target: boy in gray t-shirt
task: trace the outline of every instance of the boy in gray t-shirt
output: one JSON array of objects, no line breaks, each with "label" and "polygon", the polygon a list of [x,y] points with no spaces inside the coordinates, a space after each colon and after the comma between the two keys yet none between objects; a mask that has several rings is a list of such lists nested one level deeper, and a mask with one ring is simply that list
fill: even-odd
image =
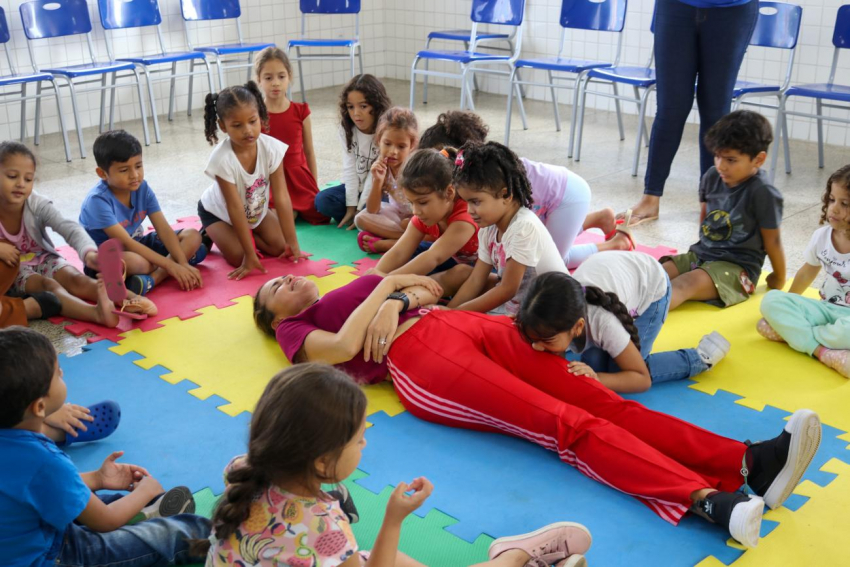
[{"label": "boy in gray t-shirt", "polygon": [[760,169],[766,160],[768,147],[772,140],[771,126],[762,115],[749,111],[736,111],[719,120],[705,136],[704,143],[715,154],[715,164],[702,178],[699,191],[701,206],[700,240],[691,246],[688,253],[662,257],[661,262],[672,282],[671,310],[687,300],[707,301],[720,306],[729,306],[745,301],[755,290],[765,257],[769,256],[774,271],[765,278],[769,288],[781,289],[785,282],[785,256],[780,237],[783,199],[779,191],[770,184],[766,173]]}]

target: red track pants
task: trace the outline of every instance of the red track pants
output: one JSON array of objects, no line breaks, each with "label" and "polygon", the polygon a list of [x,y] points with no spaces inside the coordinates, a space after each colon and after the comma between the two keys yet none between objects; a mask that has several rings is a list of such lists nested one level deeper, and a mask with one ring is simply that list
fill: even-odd
[{"label": "red track pants", "polygon": [[739,472],[746,448],[743,443],[725,438],[671,416],[650,410],[635,401],[627,401],[593,379],[575,376],[567,370],[567,361],[555,355],[535,351],[524,341],[509,318],[461,311],[435,311],[425,316],[393,343],[389,355],[389,366],[396,391],[407,410],[421,419],[455,427],[503,433],[527,439],[559,454],[560,458],[591,478],[640,499],[664,519],[676,525],[690,507],[692,492],[711,487],[724,491],[736,491],[744,481]]}]

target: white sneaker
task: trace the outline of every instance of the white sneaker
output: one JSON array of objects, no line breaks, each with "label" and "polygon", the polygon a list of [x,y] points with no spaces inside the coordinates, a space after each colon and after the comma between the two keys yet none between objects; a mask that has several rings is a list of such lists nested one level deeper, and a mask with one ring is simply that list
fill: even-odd
[{"label": "white sneaker", "polygon": [[714,331],[702,337],[697,348],[697,352],[701,359],[707,366],[712,367],[722,360],[729,352],[731,348],[731,343],[718,332]]}]

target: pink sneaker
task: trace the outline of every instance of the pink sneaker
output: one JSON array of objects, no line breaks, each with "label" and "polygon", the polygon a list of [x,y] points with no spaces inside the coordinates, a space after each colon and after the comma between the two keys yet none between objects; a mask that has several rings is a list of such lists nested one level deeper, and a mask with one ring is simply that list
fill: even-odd
[{"label": "pink sneaker", "polygon": [[514,549],[519,549],[531,555],[530,565],[542,564],[551,565],[575,555],[585,555],[592,544],[592,536],[585,526],[571,522],[556,522],[529,533],[515,536],[508,536],[497,539],[490,545],[488,554],[491,561],[504,552]]},{"label": "pink sneaker", "polygon": [[756,328],[758,333],[765,338],[772,341],[779,342],[785,342],[778,332],[773,329],[766,319],[763,318],[758,321]]}]

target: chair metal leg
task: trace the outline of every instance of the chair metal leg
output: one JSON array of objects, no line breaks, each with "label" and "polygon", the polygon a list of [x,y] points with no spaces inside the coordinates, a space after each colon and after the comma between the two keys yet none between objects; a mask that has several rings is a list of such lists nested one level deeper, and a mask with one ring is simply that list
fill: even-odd
[{"label": "chair metal leg", "polygon": [[823,116],[822,103],[822,99],[818,98],[816,101],[816,112],[818,116],[817,123],[818,151],[819,168],[824,169],[824,154],[823,131],[823,120],[819,117]]},{"label": "chair metal leg", "polygon": [[[468,75],[467,78],[462,81],[462,89],[464,84],[466,87],[467,96],[466,100],[466,104],[469,110],[475,112],[475,106],[473,94],[472,83],[474,81],[470,81]],[[470,69],[468,74],[471,74],[473,79],[475,74],[474,70]]]},{"label": "chair metal leg", "polygon": [[[410,89],[409,108],[413,109],[415,102],[415,87],[416,67],[419,60],[419,56],[415,56],[411,68]],[[427,80],[427,75],[425,77]],[[427,66],[427,59],[426,64]]]},{"label": "chair metal leg", "polygon": [[[161,143],[161,136],[153,88],[149,68],[143,65],[142,69],[145,76],[150,100],[150,108],[154,126],[154,131],[156,143]],[[173,84],[174,80],[172,77],[172,97],[173,95]],[[172,73],[175,71],[172,67]],[[169,106],[171,109],[171,104]]]},{"label": "chair metal leg", "polygon": [[[622,141],[625,139],[623,123],[621,110],[620,105],[620,101],[618,98],[614,98],[617,117],[620,140]],[[611,83],[615,96],[619,96],[618,87],[617,83]],[[639,104],[639,99],[635,101]]]},{"label": "chair metal leg", "polygon": [[587,73],[587,71],[583,71],[576,76],[573,87],[573,100],[571,112],[571,119],[568,152],[568,158],[572,158],[573,155],[577,116],[578,112],[580,88],[583,80]]},{"label": "chair metal leg", "polygon": [[[784,95],[780,95],[778,105],[776,122],[774,128],[774,138],[777,146],[781,144],[785,141],[787,151],[787,141],[783,140],[782,135],[782,126],[785,110],[785,101],[786,99]],[[775,147],[770,158],[770,165],[769,170],[771,181],[775,183],[775,175],[778,162],[779,148]],[[789,164],[787,160],[788,155],[786,150],[786,170]]]},{"label": "chair metal leg", "polygon": [[[196,59],[189,62],[190,66],[190,74],[188,78],[188,93],[187,116],[192,116],[192,101],[193,97],[194,75],[196,63]],[[211,82],[213,80],[208,62],[204,59],[204,60],[209,76]],[[210,92],[214,92],[214,87],[213,87]],[[212,83],[209,85],[212,87]]]},{"label": "chair metal leg", "polygon": [[298,65],[298,69],[300,88],[301,90],[302,102],[306,102],[306,98],[304,82],[304,77],[302,64],[300,47],[296,47],[296,54]]},{"label": "chair metal leg", "polygon": [[[514,49],[513,42],[510,40],[505,40],[508,45],[508,52],[513,54]],[[526,97],[526,91],[524,85],[520,84],[519,87],[521,95],[521,99]],[[518,80],[522,82],[521,76],[518,72]]]},{"label": "chair metal leg", "polygon": [[109,130],[114,130],[114,119],[115,99],[117,72],[111,74],[110,102],[109,121]]},{"label": "chair metal leg", "polygon": [[252,74],[253,68],[251,64],[252,64],[253,60],[253,52],[249,52],[247,56],[247,60],[248,64],[246,76],[246,83],[252,80]]},{"label": "chair metal leg", "polygon": [[357,49],[357,55],[358,57],[360,74],[362,75],[364,73],[363,68],[363,60],[362,49],[362,45],[358,44]]},{"label": "chair metal leg", "polygon": [[141,117],[143,127],[144,139],[146,147],[150,145],[150,139],[145,108],[145,103],[141,80],[137,68],[133,68],[133,73],[135,77],[135,85],[136,83],[139,98]]},{"label": "chair metal leg", "polygon": [[[208,60],[204,59],[204,63],[207,73],[208,82],[209,86],[209,94],[215,94],[214,77],[211,67]],[[191,103],[189,106],[190,110],[189,114],[191,117]],[[191,88],[189,101],[191,102]]]},{"label": "chair metal leg", "polygon": [[222,68],[223,63],[220,56],[216,54],[216,62],[219,80],[219,90],[223,90],[225,86],[223,67]]},{"label": "chair metal leg", "polygon": [[[423,75],[423,104],[427,104],[428,86],[428,75]],[[430,46],[431,38],[427,38],[425,48],[425,50],[428,50]],[[425,58],[425,71],[428,71],[429,67],[429,60]],[[412,103],[410,108],[413,108]]]},{"label": "chair metal leg", "polygon": [[642,138],[645,132],[645,116],[648,98],[651,92],[651,88],[646,88],[640,100],[638,124],[638,131],[636,139],[635,150],[632,171],[632,176],[636,177],[638,173],[638,168],[639,164]]},{"label": "chair metal leg", "polygon": [[[649,136],[648,129],[644,123],[642,126],[644,141],[646,147],[649,147]],[[639,101],[641,97],[639,88],[635,86],[634,88],[633,86],[635,98]]]},{"label": "chair metal leg", "polygon": [[514,70],[515,70],[517,85],[516,83],[517,93],[517,104],[519,109],[524,131],[528,129],[527,116],[524,107],[524,103],[522,95],[521,86],[521,80],[520,73],[519,69],[516,69],[511,64],[512,74]]},{"label": "chair metal leg", "polygon": [[[169,96],[169,101],[168,120],[169,122],[173,121],[173,114],[175,98],[176,84],[177,62],[172,62]],[[155,124],[156,126],[156,114],[153,108],[153,103],[152,106],[152,114],[154,114]],[[153,93],[151,89],[150,95],[153,100]],[[157,132],[157,140],[159,143],[159,136]],[[189,77],[191,82],[192,76],[191,74]]]},{"label": "chair metal leg", "polygon": [[41,126],[41,110],[42,88],[42,84],[40,81],[36,83],[36,106],[35,111],[34,134],[34,145],[38,146],[40,142]]},{"label": "chair metal leg", "polygon": [[510,76],[509,83],[506,118],[504,142],[505,147],[509,145],[511,128],[511,122],[513,106],[513,94],[515,86],[515,77],[516,69],[514,69]]},{"label": "chair metal leg", "polygon": [[27,83],[21,83],[21,108],[20,137],[20,141],[24,142],[27,136],[26,121],[26,99]]},{"label": "chair metal leg", "polygon": [[55,82],[51,81],[57,106],[57,112],[60,124],[60,130],[62,134],[64,144],[66,159],[67,163],[72,161],[70,150],[69,142],[60,100],[58,87]]},{"label": "chair metal leg", "polygon": [[101,91],[100,109],[99,126],[98,130],[100,134],[104,131],[105,113],[105,109],[107,78],[107,74],[103,74],[101,77]]},{"label": "chair metal leg", "polygon": [[70,78],[65,77],[66,82],[67,80],[71,97],[72,109],[74,117],[80,151],[82,160],[86,158],[86,153],[85,151],[83,134],[79,116],[75,90],[73,82]]},{"label": "chair metal leg", "polygon": [[583,132],[583,127],[586,105],[587,88],[589,81],[589,77],[586,76],[582,78],[579,84],[581,93],[578,98],[579,102],[578,123],[577,130],[577,141],[574,161],[578,162],[580,160]]},{"label": "chair metal leg", "polygon": [[[473,88],[475,92],[479,91],[479,86],[477,81],[477,77],[473,73]],[[464,41],[464,50],[468,52],[469,50],[469,43],[468,41]]]},{"label": "chair metal leg", "polygon": [[787,114],[783,110],[782,119],[782,134],[784,142],[784,156],[786,169],[786,173],[791,174],[790,148],[789,139],[787,118]]},{"label": "chair metal leg", "polygon": [[349,55],[350,65],[350,76],[353,77],[356,75],[355,70],[355,47],[351,46],[349,50],[350,51]]},{"label": "chair metal leg", "polygon": [[460,86],[461,90],[460,110],[465,110],[466,106],[467,92],[467,74],[468,70],[467,66],[461,64],[461,82]]},{"label": "chair metal leg", "polygon": [[553,76],[551,71],[548,71],[548,74],[552,99],[553,108],[556,126],[556,131],[561,132],[561,127],[560,118],[558,105],[557,94],[557,90],[554,85],[554,81]]}]

